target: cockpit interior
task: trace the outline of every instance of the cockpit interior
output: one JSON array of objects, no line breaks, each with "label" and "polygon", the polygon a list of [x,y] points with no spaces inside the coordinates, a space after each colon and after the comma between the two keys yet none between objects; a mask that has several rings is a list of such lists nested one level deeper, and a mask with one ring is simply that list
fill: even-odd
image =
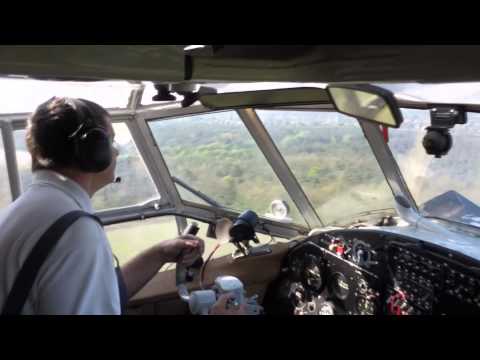
[{"label": "cockpit interior", "polygon": [[[178,45],[146,46],[51,46],[0,46],[0,175],[0,212],[28,188],[31,181],[31,159],[24,140],[28,117],[38,104],[57,95],[89,99],[107,108],[112,118],[119,152],[115,182],[93,196],[93,205],[105,228],[113,252],[122,264],[153,244],[192,231],[205,241],[205,252],[199,264],[188,269],[168,263],[128,302],[128,315],[182,315],[207,313],[213,297],[224,291],[236,291],[240,300],[248,303],[250,314],[272,315],[480,315],[480,191],[477,185],[480,171],[480,71],[461,63],[460,58],[477,66],[480,55],[479,46],[358,46],[280,46]],[[356,50],[348,61],[342,55]]]}]

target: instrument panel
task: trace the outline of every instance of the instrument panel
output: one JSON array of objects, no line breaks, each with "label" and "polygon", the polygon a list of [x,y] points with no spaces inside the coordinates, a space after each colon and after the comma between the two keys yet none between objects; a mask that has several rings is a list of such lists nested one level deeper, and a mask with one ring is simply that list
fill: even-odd
[{"label": "instrument panel", "polygon": [[330,231],[312,236],[290,250],[283,265],[279,289],[277,296],[284,297],[277,304],[285,304],[279,312],[286,312],[298,315],[331,315],[335,314],[356,315],[417,315],[480,314],[480,264],[475,260],[443,248],[415,239],[377,230],[354,229]]}]

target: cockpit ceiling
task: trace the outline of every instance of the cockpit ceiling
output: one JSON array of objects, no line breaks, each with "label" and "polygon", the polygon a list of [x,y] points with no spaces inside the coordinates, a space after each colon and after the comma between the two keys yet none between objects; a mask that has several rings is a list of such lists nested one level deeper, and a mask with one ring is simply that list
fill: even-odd
[{"label": "cockpit ceiling", "polygon": [[422,82],[429,83],[475,81],[480,79],[480,68],[478,64],[480,57],[480,46],[402,46],[398,45],[382,46],[338,45],[318,46],[230,46],[226,45],[208,53],[201,55],[202,49],[198,50],[198,56],[194,56],[193,79],[252,81],[270,81],[315,82],[329,83],[334,82]]},{"label": "cockpit ceiling", "polygon": [[43,46],[0,46],[0,75],[14,74],[45,79],[112,80],[117,79],[151,81],[170,83],[188,80],[194,82],[319,82],[323,83],[340,82],[423,82],[430,83],[480,81],[480,46],[452,45],[405,46],[399,45],[378,46],[370,45],[278,46],[263,45],[245,46],[227,45],[209,46],[185,52],[183,45],[69,45]]},{"label": "cockpit ceiling", "polygon": [[83,81],[102,80],[153,80],[165,82],[176,82],[184,80],[185,66],[184,46],[170,45],[145,46],[141,45],[54,45],[25,46],[0,46],[0,75],[24,75],[34,78],[48,80],[79,80]]}]

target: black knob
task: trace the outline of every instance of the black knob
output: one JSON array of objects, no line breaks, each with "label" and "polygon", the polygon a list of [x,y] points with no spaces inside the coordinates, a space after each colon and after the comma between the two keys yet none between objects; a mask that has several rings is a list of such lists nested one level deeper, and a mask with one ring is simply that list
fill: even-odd
[{"label": "black knob", "polygon": [[187,226],[183,232],[183,235],[188,235],[186,234],[195,235],[198,233],[199,229],[197,223],[193,222]]}]

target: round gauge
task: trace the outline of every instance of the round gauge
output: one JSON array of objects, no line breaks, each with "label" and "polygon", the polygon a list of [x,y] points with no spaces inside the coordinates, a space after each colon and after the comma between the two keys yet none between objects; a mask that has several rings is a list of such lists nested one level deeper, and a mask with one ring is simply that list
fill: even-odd
[{"label": "round gauge", "polygon": [[305,300],[305,292],[303,286],[299,283],[292,283],[290,287],[289,296],[289,298],[293,306],[296,307],[303,306],[303,304]]},{"label": "round gauge", "polygon": [[300,280],[302,276],[303,263],[302,262],[301,258],[297,257],[295,257],[291,260],[290,265],[290,270],[295,280]]},{"label": "round gauge", "polygon": [[364,297],[359,297],[357,301],[357,310],[360,315],[373,315],[375,312],[375,303],[368,299]]},{"label": "round gauge", "polygon": [[363,278],[358,281],[358,283],[357,288],[359,293],[363,295],[364,295],[368,292],[369,288],[369,287],[366,281]]},{"label": "round gauge", "polygon": [[368,267],[370,265],[371,261],[371,253],[368,244],[365,243],[359,240],[355,240],[354,243],[352,247],[352,261],[358,265],[360,266],[364,266]]},{"label": "round gauge", "polygon": [[345,300],[348,296],[350,292],[350,288],[346,277],[341,273],[338,272],[334,274],[333,275],[330,282],[330,290],[333,294],[336,297],[341,300]]},{"label": "round gauge", "polygon": [[318,315],[334,315],[334,307],[333,303],[329,302],[330,301],[326,301],[321,303],[318,305]]},{"label": "round gauge", "polygon": [[305,284],[311,289],[317,292],[321,292],[323,290],[324,284],[323,278],[321,270],[321,263],[319,259],[314,256],[309,256],[306,260],[304,264],[304,268],[303,273]]}]

